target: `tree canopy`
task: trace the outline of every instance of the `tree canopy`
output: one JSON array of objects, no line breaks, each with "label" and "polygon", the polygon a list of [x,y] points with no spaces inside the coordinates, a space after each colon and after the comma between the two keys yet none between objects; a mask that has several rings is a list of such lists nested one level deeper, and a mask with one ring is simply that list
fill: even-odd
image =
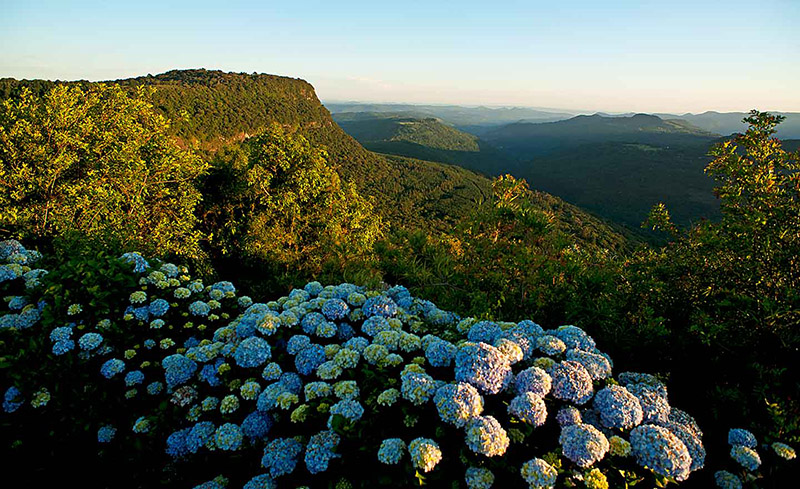
[{"label": "tree canopy", "polygon": [[153,252],[168,250],[178,255],[195,256],[199,250],[194,210],[201,197],[194,181],[205,172],[207,165],[193,153],[179,148],[168,132],[169,122],[147,101],[148,95],[144,88],[131,93],[114,86],[99,84],[86,88],[58,85],[41,98],[24,89],[20,97],[6,100],[0,106],[0,225],[24,238],[72,234],[114,242],[124,247]]}]

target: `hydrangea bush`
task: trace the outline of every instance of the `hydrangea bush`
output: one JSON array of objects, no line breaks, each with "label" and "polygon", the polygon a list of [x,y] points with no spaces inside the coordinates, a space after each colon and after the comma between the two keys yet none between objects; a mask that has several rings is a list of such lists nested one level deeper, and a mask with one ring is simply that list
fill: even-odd
[{"label": "hydrangea bush", "polygon": [[[463,318],[411,295],[402,285],[374,291],[351,284],[324,286],[315,281],[265,304],[240,295],[230,281],[206,285],[190,276],[186,267],[148,261],[134,252],[113,260],[121,269],[111,296],[98,297],[106,292],[37,287],[47,272],[32,267],[40,257],[13,241],[0,243],[0,280],[9,308],[0,319],[5,345],[32,344],[26,351],[53,367],[4,377],[4,423],[21,413],[65,409],[64,399],[76,396],[74,385],[64,381],[64,368],[89,373],[80,395],[95,394],[84,402],[99,409],[72,415],[84,416],[101,452],[119,446],[131,451],[152,449],[164,457],[159,477],[190,487],[409,487],[416,485],[475,488],[506,487],[586,487],[597,489],[643,483],[645,487],[683,481],[705,466],[703,433],[689,414],[669,404],[667,386],[652,375],[628,372],[614,376],[612,361],[580,327],[564,326],[547,330],[530,320],[500,323]],[[732,456],[746,471],[757,471],[760,461],[752,433],[731,431]],[[720,487],[742,487],[739,475],[720,471],[714,476]],[[771,449],[783,459],[794,459],[793,448],[776,442]],[[20,353],[14,361],[31,361]]]}]

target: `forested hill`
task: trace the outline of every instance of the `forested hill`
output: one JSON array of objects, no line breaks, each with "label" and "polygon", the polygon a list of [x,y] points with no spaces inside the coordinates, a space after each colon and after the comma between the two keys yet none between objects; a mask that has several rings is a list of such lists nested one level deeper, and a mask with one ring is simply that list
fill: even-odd
[{"label": "forested hill", "polygon": [[333,113],[333,118],[348,134],[352,136],[363,146],[371,151],[425,160],[452,164],[488,175],[498,175],[504,173],[502,169],[511,167],[511,163],[507,156],[473,135],[459,130],[438,118],[369,112]]},{"label": "forested hill", "polygon": [[665,120],[653,115],[637,114],[630,117],[606,117],[596,114],[591,116],[577,116],[571,119],[549,123],[519,123],[506,125],[487,134],[483,137],[492,144],[509,152],[527,157],[569,147],[604,142],[616,142],[666,145],[673,144],[690,144],[694,143],[707,144],[720,135],[700,129],[683,120]]},{"label": "forested hill", "polygon": [[435,118],[420,118],[385,115],[370,113],[347,113],[334,115],[334,120],[349,134],[362,142],[406,142],[420,145],[435,149],[456,151],[473,152],[479,151],[478,139],[474,136],[457,130],[447,125]]},{"label": "forested hill", "polygon": [[[312,85],[301,79],[262,74],[229,73],[199,69],[170,71],[162,74],[107,82],[130,87],[153,87],[152,103],[172,121],[172,131],[182,144],[200,149],[210,160],[217,149],[257,133],[273,122],[295,130],[308,138],[314,146],[325,147],[330,162],[339,168],[343,177],[356,184],[360,192],[373,198],[378,211],[395,225],[416,227],[446,229],[471,212],[476,202],[486,199],[491,193],[491,183],[489,179],[462,168],[398,156],[388,157],[368,151],[334,122],[329,111],[319,101]],[[559,221],[574,223],[566,227],[577,231],[584,227],[592,232],[583,231],[578,234],[593,242],[616,247],[626,241],[622,229],[592,216],[555,198],[548,196],[541,199],[542,205],[550,211],[568,210],[569,219],[559,215]],[[28,86],[35,94],[43,94],[58,82],[31,80],[0,79],[0,96],[6,98],[19,92],[22,86]],[[71,82],[85,86],[91,82]]]}]

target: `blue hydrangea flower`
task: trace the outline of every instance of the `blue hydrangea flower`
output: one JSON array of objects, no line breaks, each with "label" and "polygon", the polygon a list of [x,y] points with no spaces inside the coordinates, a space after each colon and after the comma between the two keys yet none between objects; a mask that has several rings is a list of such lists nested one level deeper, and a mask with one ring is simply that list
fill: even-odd
[{"label": "blue hydrangea flower", "polygon": [[344,300],[334,298],[326,300],[322,307],[322,314],[329,320],[340,320],[346,317],[350,310],[348,305]]},{"label": "blue hydrangea flower", "polygon": [[67,341],[71,338],[73,331],[71,327],[67,326],[57,327],[52,330],[50,334],[50,340],[53,342]]},{"label": "blue hydrangea flower", "polygon": [[291,355],[296,355],[306,348],[311,344],[310,337],[303,335],[294,335],[287,341],[286,351]]},{"label": "blue hydrangea flower", "polygon": [[160,382],[155,381],[149,384],[146,389],[148,394],[152,395],[156,395],[160,394],[163,390],[163,384]]},{"label": "blue hydrangea flower", "polygon": [[643,383],[627,384],[626,389],[631,393],[638,398],[643,412],[643,423],[662,423],[667,421],[671,410],[666,394],[666,390],[659,387],[641,382]]},{"label": "blue hydrangea flower", "polygon": [[377,454],[378,460],[382,463],[389,465],[395,465],[399,463],[403,456],[406,449],[406,445],[401,438],[391,438],[383,440]]},{"label": "blue hydrangea flower", "polygon": [[549,489],[555,486],[558,474],[557,470],[541,458],[535,458],[524,463],[521,468],[520,473],[523,478],[529,485],[533,489]]},{"label": "blue hydrangea flower", "polygon": [[149,306],[140,306],[142,307],[133,308],[132,311],[134,318],[140,321],[149,321]]},{"label": "blue hydrangea flower", "polygon": [[477,343],[480,342],[491,344],[497,339],[502,332],[501,327],[496,323],[489,321],[481,321],[472,325],[469,331],[467,337],[469,341]]},{"label": "blue hydrangea flower", "polygon": [[679,438],[683,442],[687,449],[691,458],[691,462],[690,471],[695,471],[703,468],[706,456],[706,452],[701,440],[697,436],[684,426],[670,421],[659,425],[666,428],[673,434]]},{"label": "blue hydrangea flower", "polygon": [[191,428],[188,428],[176,431],[169,435],[167,439],[167,444],[166,453],[174,458],[181,458],[191,453],[187,441],[191,432]]},{"label": "blue hydrangea flower", "polygon": [[308,293],[310,297],[317,296],[323,290],[323,286],[317,281],[307,283],[304,287],[303,290]]},{"label": "blue hydrangea flower", "polygon": [[207,382],[210,386],[215,387],[221,385],[221,381],[217,375],[219,365],[208,364],[203,366],[198,375],[198,378],[202,381]]},{"label": "blue hydrangea flower", "polygon": [[331,395],[332,391],[330,384],[323,382],[310,382],[304,386],[304,393],[307,401],[311,401],[318,398],[325,397]]},{"label": "blue hydrangea flower", "polygon": [[340,456],[334,452],[340,441],[339,435],[332,431],[324,431],[314,435],[310,438],[306,448],[305,461],[308,470],[311,474],[315,474],[323,472],[327,470],[330,460]]},{"label": "blue hydrangea flower", "polygon": [[372,337],[378,334],[379,332],[388,331],[392,329],[389,323],[385,317],[381,316],[372,316],[364,321],[361,328],[362,332],[368,336]]},{"label": "blue hydrangea flower", "polygon": [[437,339],[429,343],[425,350],[425,356],[432,367],[446,367],[450,366],[457,352],[457,347],[448,341]]},{"label": "blue hydrangea flower", "polygon": [[90,351],[94,350],[99,347],[103,340],[102,335],[93,332],[89,332],[81,336],[78,343],[81,349],[85,351]]},{"label": "blue hydrangea flower", "polygon": [[229,394],[224,397],[221,402],[220,407],[220,412],[223,414],[230,414],[236,411],[239,407],[239,401],[237,397],[233,394]]},{"label": "blue hydrangea flower", "polygon": [[594,391],[592,380],[590,375],[582,365],[573,361],[564,361],[554,365],[549,372],[552,379],[552,393],[555,398],[580,405],[584,404],[591,399]]},{"label": "blue hydrangea flower", "polygon": [[356,400],[341,400],[330,407],[330,416],[328,422],[328,428],[332,428],[332,422],[335,415],[339,415],[343,417],[348,421],[352,423],[358,421],[364,415],[364,407]]},{"label": "blue hydrangea flower", "polygon": [[271,359],[271,348],[268,342],[262,338],[258,337],[251,337],[242,341],[238,346],[234,355],[234,359],[239,366],[247,368],[257,367],[262,365]]},{"label": "blue hydrangea flower", "polygon": [[572,349],[566,352],[566,359],[580,363],[589,373],[593,380],[600,380],[610,377],[612,372],[611,364],[607,358],[598,354],[581,350]]},{"label": "blue hydrangea flower", "polygon": [[442,453],[438,445],[434,440],[426,438],[416,438],[410,442],[408,447],[413,466],[425,472],[429,472],[441,461]]},{"label": "blue hydrangea flower", "polygon": [[547,410],[543,399],[538,395],[531,392],[525,392],[512,399],[507,409],[509,414],[515,416],[524,422],[532,425],[536,427],[543,425],[547,417]]},{"label": "blue hydrangea flower", "polygon": [[490,489],[494,482],[495,478],[493,473],[489,469],[483,468],[471,467],[466,470],[465,479],[468,489]]},{"label": "blue hydrangea flower", "polygon": [[282,382],[278,381],[271,384],[264,388],[257,400],[257,409],[260,411],[270,411],[276,407],[277,400],[280,395],[290,392]]},{"label": "blue hydrangea flower", "polygon": [[343,369],[348,369],[355,368],[358,364],[361,355],[358,351],[348,348],[341,348],[334,356],[333,361],[339,366]]},{"label": "blue hydrangea flower", "polygon": [[149,432],[151,428],[151,424],[149,419],[144,416],[140,416],[134,423],[132,429],[134,433],[140,434],[144,434]]},{"label": "blue hydrangea flower", "polygon": [[754,449],[743,445],[736,445],[731,448],[730,456],[738,463],[747,470],[752,472],[757,470],[761,464],[760,456],[758,454]]},{"label": "blue hydrangea flower", "polygon": [[310,375],[321,365],[326,361],[326,357],[324,349],[321,345],[315,344],[311,344],[298,353],[295,359],[295,366],[298,372],[303,375]]},{"label": "blue hydrangea flower", "polygon": [[640,424],[643,418],[643,412],[638,398],[632,394],[624,387],[616,385],[610,385],[600,390],[596,395],[593,402],[593,406],[599,415],[602,425],[608,428],[620,428],[625,430],[630,429]]},{"label": "blue hydrangea flower", "polygon": [[269,470],[270,475],[274,478],[292,473],[297,465],[299,455],[303,448],[302,443],[290,438],[279,438],[272,441],[265,447],[262,459],[262,466]]},{"label": "blue hydrangea flower", "polygon": [[447,384],[439,388],[436,392],[434,399],[440,418],[444,421],[458,427],[462,427],[472,418],[480,415],[483,411],[483,400],[480,394],[476,388],[470,384],[464,383],[457,383],[455,384]]},{"label": "blue hydrangea flower", "polygon": [[544,398],[550,392],[552,385],[552,380],[550,375],[543,369],[534,366],[521,371],[514,379],[514,389],[517,394],[522,394],[526,392],[530,392]]},{"label": "blue hydrangea flower", "polygon": [[721,489],[742,489],[743,486],[740,478],[734,474],[727,471],[717,471],[714,475],[715,482],[717,486]]},{"label": "blue hydrangea flower", "polygon": [[167,313],[170,307],[169,303],[166,300],[158,298],[151,302],[149,306],[149,314],[155,317],[160,317]]},{"label": "blue hydrangea flower", "polygon": [[127,373],[125,377],[125,382],[128,387],[136,385],[143,383],[144,379],[144,373],[139,370],[135,370]]},{"label": "blue hydrangea flower", "polygon": [[559,440],[564,456],[582,468],[586,468],[603,459],[609,448],[609,443],[605,435],[594,427],[588,424],[576,424],[563,427],[561,433]]},{"label": "blue hydrangea flower", "polygon": [[166,383],[169,388],[177,386],[189,380],[197,369],[197,363],[193,361],[181,354],[175,354],[165,357],[162,362],[162,366],[165,370]]},{"label": "blue hydrangea flower", "polygon": [[210,306],[206,303],[198,300],[189,305],[189,312],[194,316],[203,317],[207,317],[211,310]]},{"label": "blue hydrangea flower", "polygon": [[174,264],[170,263],[165,263],[160,267],[160,271],[170,278],[174,278],[178,276],[180,272],[180,270],[178,266]]},{"label": "blue hydrangea flower", "polygon": [[786,460],[791,460],[796,458],[796,452],[794,448],[784,443],[778,442],[774,442],[771,446],[776,455]]},{"label": "blue hydrangea flower", "polygon": [[591,351],[595,349],[596,345],[594,340],[582,329],[571,325],[564,326],[560,326],[557,330],[550,332],[557,337],[570,349],[578,349],[586,351]]},{"label": "blue hydrangea flower", "polygon": [[495,418],[491,416],[477,416],[470,419],[465,426],[466,440],[466,444],[473,452],[490,457],[503,455],[506,451],[509,445],[510,441],[506,432]]},{"label": "blue hydrangea flower", "polygon": [[677,408],[671,408],[668,417],[668,421],[679,425],[699,439],[703,438],[703,433],[694,418],[687,413]]},{"label": "blue hydrangea flower", "polygon": [[216,433],[216,427],[211,421],[203,421],[195,424],[191,429],[186,441],[188,449],[192,453],[197,453],[201,447],[213,447]]},{"label": "blue hydrangea flower", "polygon": [[384,295],[379,295],[368,299],[367,299],[362,308],[363,311],[367,318],[374,316],[393,317],[397,312],[397,304],[390,298]]},{"label": "blue hydrangea flower", "polygon": [[243,489],[277,489],[278,487],[277,483],[273,479],[270,474],[261,474],[256,476],[251,479],[244,485]]},{"label": "blue hydrangea flower", "polygon": [[215,438],[216,446],[223,450],[233,451],[237,450],[241,447],[243,439],[243,433],[240,427],[233,423],[225,423],[216,430]]},{"label": "blue hydrangea flower", "polygon": [[58,341],[53,345],[52,350],[55,355],[60,356],[74,349],[75,348],[75,344],[74,340],[67,340],[63,341]]},{"label": "blue hydrangea flower", "polygon": [[563,427],[576,424],[581,424],[583,421],[579,410],[572,406],[565,406],[560,408],[556,416],[557,421],[560,427],[564,428]]},{"label": "blue hydrangea flower", "polygon": [[684,443],[666,428],[646,423],[635,428],[630,432],[630,440],[632,452],[640,466],[646,467],[658,474],[668,477],[672,477],[679,481],[685,480],[689,476],[692,459]]},{"label": "blue hydrangea flower", "polygon": [[134,265],[133,269],[134,273],[144,273],[149,267],[148,263],[139,253],[133,252],[129,252],[124,254],[119,258],[125,262]]},{"label": "blue hydrangea flower", "polygon": [[269,432],[273,424],[271,416],[269,414],[258,411],[254,411],[245,418],[241,426],[243,434],[252,441],[263,439]]},{"label": "blue hydrangea flower", "polygon": [[104,425],[98,429],[97,435],[97,439],[99,443],[110,443],[113,439],[115,435],[117,430],[113,426],[109,425]]},{"label": "blue hydrangea flower", "polygon": [[14,311],[23,309],[27,304],[27,299],[23,296],[13,296],[9,301],[8,305],[9,309]]},{"label": "blue hydrangea flower", "polygon": [[496,394],[506,388],[513,377],[510,364],[507,357],[495,347],[484,343],[469,343],[459,349],[455,359],[455,381],[460,382],[466,382],[472,384],[485,394]]},{"label": "blue hydrangea flower", "polygon": [[125,370],[125,364],[122,360],[114,358],[106,361],[101,367],[101,373],[107,380],[122,372]]},{"label": "blue hydrangea flower", "polygon": [[267,364],[264,368],[262,372],[262,379],[269,381],[276,380],[283,374],[281,367],[277,363],[274,362]]},{"label": "blue hydrangea flower", "polygon": [[377,344],[372,344],[364,349],[363,356],[365,361],[371,365],[383,365],[389,353],[388,349],[385,346]]},{"label": "blue hydrangea flower", "polygon": [[416,372],[406,371],[401,376],[401,391],[403,398],[418,406],[424,404],[429,401],[436,391],[437,386],[432,377],[426,374]]},{"label": "blue hydrangea flower", "polygon": [[317,330],[318,326],[326,322],[325,316],[318,312],[310,312],[303,317],[301,321],[301,325],[303,332],[309,335],[315,334]]},{"label": "blue hydrangea flower", "polygon": [[561,354],[566,350],[566,346],[563,341],[556,337],[551,335],[542,335],[537,338],[537,348],[546,355],[551,356],[555,356]]},{"label": "blue hydrangea flower", "polygon": [[363,354],[364,350],[369,346],[370,342],[366,338],[360,337],[356,337],[349,339],[342,344],[342,348],[347,348],[358,352]]},{"label": "blue hydrangea flower", "polygon": [[14,386],[10,386],[6,391],[4,395],[3,409],[7,413],[13,413],[21,407],[23,403],[22,394],[20,390]]},{"label": "blue hydrangea flower", "polygon": [[739,428],[729,429],[728,439],[728,443],[733,446],[739,445],[751,448],[755,448],[757,445],[757,440],[753,433],[747,430]]}]

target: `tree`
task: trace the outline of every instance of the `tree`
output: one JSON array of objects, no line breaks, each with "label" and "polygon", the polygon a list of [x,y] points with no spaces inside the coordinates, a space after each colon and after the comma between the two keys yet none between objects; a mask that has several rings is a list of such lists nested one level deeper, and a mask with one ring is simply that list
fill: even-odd
[{"label": "tree", "polygon": [[312,146],[305,137],[288,131],[274,123],[263,132],[246,141],[243,146],[225,149],[215,163],[215,168],[206,185],[211,197],[205,220],[209,231],[215,233],[211,242],[220,254],[270,264],[287,275],[314,277],[326,266],[344,267],[349,261],[359,261],[371,253],[373,243],[382,233],[382,221],[373,211],[371,202],[359,195],[353,184],[343,181],[328,161],[325,151]]},{"label": "tree", "polygon": [[170,253],[191,257],[198,256],[199,250],[194,210],[201,197],[193,181],[206,170],[206,165],[193,152],[181,150],[168,133],[169,122],[155,110],[147,100],[148,94],[143,88],[131,94],[115,86],[99,84],[83,89],[76,86],[57,85],[42,97],[35,97],[25,88],[19,97],[5,100],[0,107],[0,228],[23,238],[46,238],[69,235],[105,241],[106,245],[138,250],[155,255]]}]

